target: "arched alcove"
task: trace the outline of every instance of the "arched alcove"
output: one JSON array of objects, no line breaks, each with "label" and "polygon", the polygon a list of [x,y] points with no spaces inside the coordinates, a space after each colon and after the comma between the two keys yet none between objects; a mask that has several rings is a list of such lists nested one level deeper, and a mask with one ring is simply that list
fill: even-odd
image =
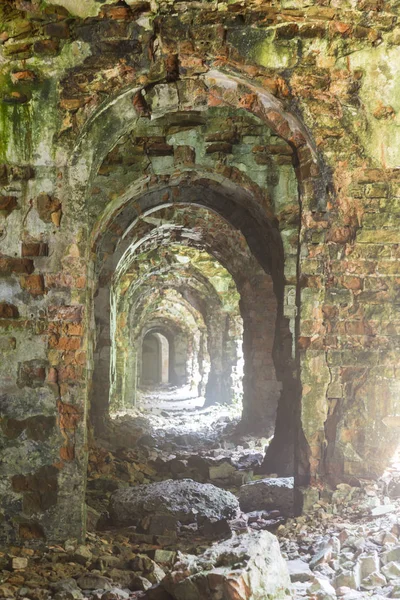
[{"label": "arched alcove", "polygon": [[141,372],[140,385],[150,385],[165,384],[169,383],[170,362],[169,351],[169,343],[167,338],[162,334],[158,332],[150,332],[146,333],[142,340],[141,353]]}]

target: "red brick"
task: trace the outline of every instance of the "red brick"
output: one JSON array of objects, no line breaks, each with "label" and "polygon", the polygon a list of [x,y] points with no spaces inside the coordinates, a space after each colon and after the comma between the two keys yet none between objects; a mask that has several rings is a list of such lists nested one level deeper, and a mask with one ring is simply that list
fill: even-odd
[{"label": "red brick", "polygon": [[5,319],[9,319],[18,318],[19,316],[19,312],[17,307],[11,304],[6,302],[2,302],[1,304],[0,302],[0,318]]},{"label": "red brick", "polygon": [[60,448],[60,458],[65,461],[70,461],[74,460],[75,456],[75,450],[74,446],[70,445],[68,445]]},{"label": "red brick", "polygon": [[72,365],[68,365],[59,369],[59,381],[61,382],[70,381],[74,381],[79,380],[82,374],[82,371],[81,367],[79,367]]},{"label": "red brick", "polygon": [[0,211],[4,211],[5,212],[7,216],[18,206],[17,198],[14,196],[0,196]]},{"label": "red brick", "polygon": [[76,350],[80,348],[81,341],[79,337],[60,337],[55,347],[56,349],[61,350]]},{"label": "red brick", "polygon": [[20,278],[21,287],[25,290],[29,292],[32,296],[36,296],[43,295],[45,292],[43,275],[39,274],[34,274],[26,276]]},{"label": "red brick", "polygon": [[48,316],[49,320],[55,320],[78,323],[82,321],[83,311],[83,305],[66,305],[60,306],[56,305],[48,306]]},{"label": "red brick", "polygon": [[82,324],[78,324],[72,323],[71,324],[67,324],[66,329],[66,331],[67,335],[72,336],[81,336],[83,333],[83,328]]},{"label": "red brick", "polygon": [[23,242],[22,244],[21,251],[22,257],[29,257],[48,256],[48,244],[43,242],[37,241],[39,242]]},{"label": "red brick", "polygon": [[31,274],[34,269],[34,265],[32,260],[25,258],[16,258],[0,254],[0,275],[11,275],[12,273],[16,273]]},{"label": "red brick", "polygon": [[12,73],[11,75],[11,79],[14,84],[18,83],[20,81],[29,82],[33,82],[36,78],[36,77],[35,73],[29,70],[25,70],[21,71],[17,71]]}]

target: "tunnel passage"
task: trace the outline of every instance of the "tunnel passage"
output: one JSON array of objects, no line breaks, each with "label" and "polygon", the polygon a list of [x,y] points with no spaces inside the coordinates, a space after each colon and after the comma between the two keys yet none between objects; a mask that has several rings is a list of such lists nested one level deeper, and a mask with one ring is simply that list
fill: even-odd
[{"label": "tunnel passage", "polygon": [[[241,424],[243,430],[256,430],[268,437],[273,436],[276,424],[281,423],[271,446],[272,458],[267,468],[285,474],[293,472],[294,412],[295,395],[294,336],[296,315],[295,290],[297,278],[298,228],[298,193],[291,148],[271,132],[259,119],[240,110],[209,108],[206,114],[167,115],[150,122],[142,117],[137,120],[134,132],[122,137],[103,161],[94,184],[96,202],[100,204],[109,192],[122,198],[103,223],[99,222],[96,255],[96,268],[99,284],[95,299],[95,316],[98,334],[94,356],[93,391],[91,405],[92,422],[99,431],[103,428],[110,410],[120,410],[135,403],[139,371],[137,352],[139,332],[164,301],[163,318],[171,320],[171,305],[164,298],[173,291],[177,294],[174,311],[181,305],[180,328],[186,330],[186,365],[185,382],[197,387],[207,404],[230,402],[238,389],[243,401]],[[231,277],[236,306],[229,303],[195,257],[193,252],[207,253]],[[145,166],[159,174],[140,192],[136,181]],[[232,151],[222,157],[220,143],[221,130],[232,133]],[[172,150],[155,143],[154,134],[164,128]],[[178,171],[174,148],[182,152],[189,140],[194,150],[183,155]],[[192,255],[179,255],[176,248],[192,248]],[[243,378],[237,374],[241,351],[243,355]],[[183,313],[191,315],[196,324],[185,325]],[[193,160],[200,163],[193,169]]]},{"label": "tunnel passage", "polygon": [[[175,322],[180,311],[180,328],[186,328],[187,335],[186,380],[204,389],[205,403],[228,402],[232,399],[234,379],[239,357],[238,342],[242,345],[244,362],[242,427],[248,430],[255,429],[271,436],[274,432],[279,399],[283,397],[284,380],[282,376],[283,350],[286,354],[286,361],[291,361],[291,346],[283,345],[283,334],[289,323],[282,317],[282,298],[277,297],[277,286],[271,274],[261,266],[240,230],[210,209],[186,204],[182,206],[165,206],[140,217],[137,223],[138,235],[132,227],[129,233],[133,238],[124,240],[126,245],[114,274],[111,287],[111,311],[114,336],[111,340],[111,404],[121,412],[121,407],[130,405],[135,397],[135,375],[129,383],[125,374],[133,371],[127,366],[137,363],[137,358],[131,354],[137,344],[138,332],[146,321],[157,317]],[[284,465],[285,473],[293,468],[292,447]],[[206,375],[203,363],[205,346],[209,357],[209,370]],[[193,320],[192,326],[182,315],[186,310]],[[105,412],[109,402],[103,393]],[[218,264],[217,274],[210,272],[210,264],[214,270]],[[108,297],[109,293],[99,294],[99,298]],[[221,271],[226,274],[221,280]],[[170,301],[172,292],[176,296]],[[290,446],[285,438],[286,447]]]},{"label": "tunnel passage", "polygon": [[115,308],[115,342],[113,346],[114,382],[111,393],[113,407],[120,409],[135,403],[135,389],[123,383],[140,358],[140,331],[148,326],[148,320],[158,319],[163,327],[167,323],[174,323],[178,331],[169,337],[173,358],[170,362],[171,370],[171,382],[180,385],[188,384],[199,389],[199,394],[205,396],[206,404],[230,402],[232,398],[232,370],[237,365],[236,351],[241,340],[242,322],[239,311],[239,296],[233,279],[227,270],[208,253],[186,245],[168,242],[174,230],[170,229],[167,236],[158,241],[156,228],[146,244],[146,249],[135,256],[134,263],[140,271],[140,277],[136,267],[131,266],[114,286]]},{"label": "tunnel passage", "polygon": [[[5,537],[18,534],[22,497],[11,478],[63,462],[57,477],[60,493],[55,506],[39,515],[46,536],[75,536],[84,518],[82,503],[86,447],[86,418],[94,364],[100,362],[109,375],[103,390],[114,387],[111,341],[116,333],[93,315],[92,298],[106,289],[119,260],[116,256],[103,271],[96,262],[98,250],[111,257],[137,218],[152,218],[143,198],[157,189],[158,203],[183,204],[185,181],[198,186],[198,199],[188,193],[189,203],[207,203],[222,211],[216,197],[208,202],[209,182],[223,186],[220,197],[228,197],[237,208],[241,189],[249,193],[239,207],[261,224],[263,214],[281,238],[283,249],[283,277],[273,275],[278,308],[292,323],[281,329],[281,343],[296,347],[299,365],[274,357],[274,368],[287,398],[297,398],[295,386],[289,393],[287,372],[302,380],[298,425],[304,432],[304,474],[323,482],[381,472],[397,442],[396,417],[398,412],[397,250],[398,146],[392,125],[397,108],[391,85],[384,87],[396,64],[390,22],[391,10],[377,1],[364,15],[361,7],[349,12],[340,2],[322,10],[307,6],[301,15],[292,9],[266,8],[258,3],[192,3],[189,7],[167,3],[158,16],[157,2],[130,9],[125,2],[96,4],[103,16],[82,21],[38,2],[5,1],[1,9],[6,16],[3,70],[5,90],[3,114],[2,202],[3,352],[2,378],[6,396],[2,408],[7,419],[53,419],[55,424],[45,444],[29,441],[30,433],[1,434],[5,449],[3,509],[10,521],[1,526]],[[103,420],[101,380],[96,370],[92,408],[93,419]],[[264,252],[270,232],[251,246],[262,264],[262,254],[281,257],[281,252]],[[199,356],[207,352],[207,327],[199,321]],[[119,224],[119,213],[130,204],[132,220]],[[67,497],[72,486],[81,501],[71,508]],[[109,224],[110,246],[100,247]],[[49,40],[50,30],[61,32],[61,40]],[[381,88],[387,91],[382,107],[377,101]],[[387,65],[376,78],[376,64]],[[195,28],[199,18],[204,21],[204,29]],[[299,310],[296,335],[292,325]],[[288,424],[288,408],[281,421]],[[135,39],[124,39],[128,29]]]}]

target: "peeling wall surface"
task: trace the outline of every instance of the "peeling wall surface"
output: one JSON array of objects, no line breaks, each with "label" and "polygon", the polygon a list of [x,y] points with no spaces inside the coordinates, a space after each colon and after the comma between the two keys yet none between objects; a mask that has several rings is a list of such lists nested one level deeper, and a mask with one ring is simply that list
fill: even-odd
[{"label": "peeling wall surface", "polygon": [[[168,0],[2,0],[0,12],[0,545],[39,538],[52,542],[83,536],[85,528],[85,488],[88,429],[101,429],[111,404],[131,399],[135,381],[127,379],[125,366],[133,359],[125,340],[139,340],[160,323],[152,320],[158,300],[149,293],[154,277],[175,299],[184,278],[188,295],[181,309],[198,327],[191,342],[181,322],[181,357],[186,343],[193,361],[207,351],[215,367],[210,373],[221,395],[235,358],[227,349],[235,318],[243,321],[244,380],[243,426],[276,433],[266,458],[278,470],[282,461],[293,462],[298,485],[328,484],[381,474],[398,444],[400,325],[400,101],[399,86],[400,32],[398,0],[206,0],[191,2]],[[168,272],[163,267],[180,262],[170,250],[174,243],[187,245],[188,252],[206,252],[228,272],[237,289],[226,289],[194,260],[191,271],[182,262]],[[144,303],[137,294],[138,281],[148,297]]]}]

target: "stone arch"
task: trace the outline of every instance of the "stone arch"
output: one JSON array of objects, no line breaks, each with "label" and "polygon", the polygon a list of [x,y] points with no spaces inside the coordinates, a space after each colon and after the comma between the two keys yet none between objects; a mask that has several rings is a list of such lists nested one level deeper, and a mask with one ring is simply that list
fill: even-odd
[{"label": "stone arch", "polygon": [[168,367],[167,372],[164,372],[164,379],[166,380],[161,383],[168,383],[172,385],[176,384],[174,373],[175,345],[175,338],[176,332],[173,332],[169,326],[168,328],[164,322],[158,325],[154,324],[146,324],[145,328],[142,334],[142,336],[145,330],[147,336],[150,333],[163,336],[166,340],[168,344]]},{"label": "stone arch", "polygon": [[[237,76],[214,71],[205,75],[203,79],[209,83],[208,91],[209,107],[217,102],[234,105],[256,115],[280,137],[288,142],[295,152],[294,162],[298,184],[300,206],[303,212],[302,219],[304,226],[310,218],[312,221],[311,211],[324,213],[329,189],[329,182],[320,164],[312,142],[305,129],[296,117],[284,109],[282,103],[271,94]],[[127,194],[111,204],[92,232],[93,241],[101,234],[107,221],[114,222],[114,232],[126,232],[127,223],[122,222],[125,218],[132,226],[143,211],[157,210],[161,203],[153,202],[149,190],[154,190],[158,183],[157,195],[164,195],[164,207],[180,202],[179,196],[184,188],[183,181],[187,184],[187,173],[174,173],[154,182],[154,178],[148,177],[134,184]],[[240,224],[228,194],[220,196],[222,206],[218,208],[219,215],[229,213],[230,221],[246,235],[246,224]],[[91,136],[91,131],[99,130],[99,123],[95,123],[97,117],[95,114],[90,123],[88,123],[71,159],[71,164],[77,164],[77,157],[79,153],[85,154],[82,143],[87,144]],[[207,202],[201,201],[200,205],[208,205],[208,209],[215,210],[215,178],[209,172],[202,182],[198,176],[196,185],[205,187],[213,199]],[[307,443],[303,443],[301,432],[303,450],[298,455],[298,460],[301,464],[302,482],[307,480],[309,468]],[[123,97],[128,114],[134,119],[138,116],[129,105],[139,88],[133,88],[129,97],[129,90],[125,91]],[[125,131],[126,120],[121,110],[113,120],[120,135]],[[268,244],[274,243],[275,247],[279,247],[279,236],[273,226],[269,228],[271,235],[267,236]],[[254,206],[251,196],[240,189],[240,193],[236,197],[236,205],[238,198],[247,196],[243,203],[249,206]],[[265,263],[265,258],[270,252],[260,254],[256,249],[263,246],[254,241],[252,245],[255,255]],[[265,216],[265,211],[259,210],[253,222],[261,219],[268,229],[271,224]],[[120,218],[123,212],[118,210],[124,202],[130,204],[130,214]],[[92,180],[87,169],[86,189],[80,186],[82,193],[86,196]],[[282,297],[282,290],[278,289],[285,279],[277,278],[274,283],[278,297]],[[298,315],[300,302],[300,288],[295,295]],[[298,406],[295,417],[300,424],[300,410]],[[235,93],[240,88],[240,101],[235,100]],[[91,249],[102,253],[95,242]],[[108,251],[112,244],[109,238],[105,243]],[[105,105],[102,109],[102,116],[108,110]],[[277,262],[284,260],[281,251]],[[231,182],[226,182],[227,189],[232,186]],[[304,232],[300,230],[300,239],[304,237]],[[191,186],[197,175],[192,175]],[[119,103],[115,100],[112,104],[113,108]],[[298,336],[298,321],[295,328]],[[264,244],[266,236],[261,236]],[[135,203],[134,197],[141,200]],[[219,182],[225,178],[219,176]],[[142,201],[146,197],[145,207]],[[227,207],[231,202],[231,210]],[[117,133],[113,138],[118,139]],[[95,172],[95,165],[91,172]],[[77,183],[71,180],[72,185]]]},{"label": "stone arch", "polygon": [[170,369],[169,378],[172,385],[182,386],[186,384],[187,380],[176,357],[177,350],[175,346],[182,345],[182,341],[187,335],[181,324],[165,316],[161,319],[157,318],[153,318],[145,324],[146,330],[161,333],[169,340],[170,360]]},{"label": "stone arch", "polygon": [[[234,195],[230,195],[222,196],[211,190],[213,188],[207,187],[207,195],[203,193],[197,195],[197,204],[201,205],[205,200],[206,208],[213,207],[213,200],[217,200],[217,207],[214,206],[214,211],[221,211],[225,219],[232,224],[232,214],[238,228],[246,230],[246,215],[249,220],[247,224],[247,231],[252,233],[254,237],[252,247],[258,247],[258,253],[267,272],[272,268],[272,262],[278,270],[283,267],[283,261],[277,258],[282,255],[282,250],[279,244],[279,234],[272,235],[268,238],[267,232],[273,232],[272,225],[264,220],[266,226],[266,230],[262,230],[262,224],[246,212],[246,208],[251,201],[251,197],[246,194],[246,198],[247,202],[243,202],[237,207],[234,201]],[[253,421],[261,428],[265,422],[267,416],[272,427],[272,434],[275,421],[276,406],[280,393],[280,385],[273,390],[274,398],[273,404],[275,407],[272,414],[264,411],[261,403],[257,409],[258,413],[256,418],[254,418],[254,407],[258,404],[257,397],[262,388],[255,385],[258,379],[255,376],[256,370],[247,372],[247,384],[253,399],[253,405],[249,400],[249,405],[252,409],[248,409],[244,414],[244,422],[249,423]],[[150,198],[150,203],[148,197],[140,198],[136,201],[135,206],[141,201],[146,208],[140,212],[142,215],[150,213],[155,209],[166,205],[161,201],[165,194],[160,194],[158,188],[156,193],[148,190],[147,194]],[[123,255],[130,243],[130,240],[126,239],[118,246],[115,256],[110,250],[114,244],[110,240],[104,241],[104,248],[108,249],[106,261],[110,262],[110,267],[104,266],[105,273],[110,272],[112,264],[118,263],[118,258]],[[122,226],[123,222],[129,228],[131,221],[131,205],[128,201],[125,206],[127,214],[123,215],[124,207],[114,218],[118,219],[118,228],[119,234],[116,239],[116,243],[121,236]],[[103,379],[99,380],[100,386],[96,387],[97,380],[94,376],[94,389],[96,397],[100,397],[108,387],[103,375]],[[183,195],[185,204],[189,201],[189,191],[193,192],[194,187],[187,189],[181,185],[179,189]],[[279,288],[281,295],[283,294],[283,288],[282,271],[280,281],[279,281],[278,271],[275,278],[276,288]],[[285,472],[293,468],[293,457],[288,457],[285,466]],[[261,372],[270,380],[269,371],[273,363],[269,363]],[[105,361],[100,370],[104,376],[107,372],[106,355],[104,357]],[[113,237],[114,224],[110,223],[106,229]],[[106,334],[106,341],[105,346],[109,346],[107,330],[108,324],[104,322],[104,330]],[[270,244],[270,248],[271,256],[265,251],[265,243],[266,239]],[[257,346],[252,349],[251,337],[250,339],[249,356],[252,356]],[[249,361],[247,369],[251,368],[252,361]],[[257,335],[257,326],[255,326],[254,335]],[[291,455],[291,450],[287,450],[287,454]],[[272,260],[272,255],[275,251],[274,260]],[[282,296],[281,298],[280,305],[282,310]],[[260,253],[260,249],[264,249],[264,253]],[[267,389],[271,389],[271,384],[269,384]],[[250,305],[249,312],[253,311]],[[284,430],[287,432],[287,423]],[[254,354],[255,359],[258,355]],[[242,194],[244,190],[240,190]],[[104,314],[108,314],[107,310]],[[258,352],[260,348],[258,344]],[[282,463],[282,455],[280,459]],[[202,182],[204,185],[204,178]]]},{"label": "stone arch", "polygon": [[[215,66],[199,78],[207,92],[207,104],[204,109],[217,103],[241,108],[257,116],[273,131],[294,149],[296,156],[296,173],[299,183],[300,198],[303,205],[315,210],[325,210],[328,196],[332,187],[329,174],[317,155],[316,148],[305,127],[298,117],[284,106],[283,102],[266,89],[249,82],[243,75],[227,68],[220,69],[216,61]],[[108,151],[124,133],[130,129],[140,114],[135,108],[133,99],[145,89],[139,85],[133,85],[125,88],[103,102],[86,122],[71,153],[70,160],[70,182],[73,187],[77,187],[86,197],[93,176]],[[158,84],[175,88],[176,82],[168,84]]]}]

